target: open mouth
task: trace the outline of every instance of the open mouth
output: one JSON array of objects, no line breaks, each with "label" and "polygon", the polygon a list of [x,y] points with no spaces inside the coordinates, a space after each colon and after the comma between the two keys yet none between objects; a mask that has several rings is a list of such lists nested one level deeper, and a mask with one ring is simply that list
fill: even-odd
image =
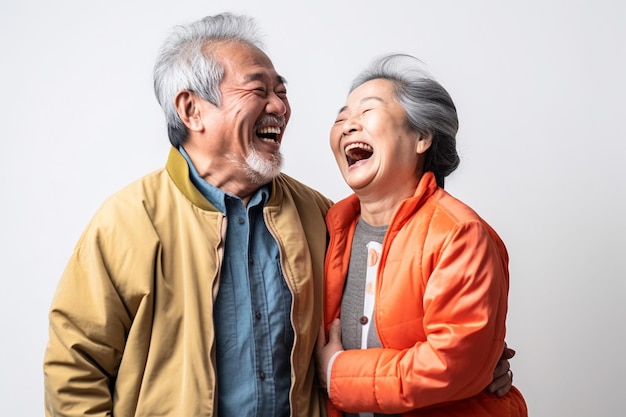
[{"label": "open mouth", "polygon": [[359,161],[364,160],[370,158],[373,154],[373,149],[370,145],[363,143],[352,143],[345,147],[344,151],[346,155],[347,159],[348,165],[351,166]]},{"label": "open mouth", "polygon": [[267,142],[279,143],[278,139],[281,132],[281,128],[274,126],[267,126],[265,127],[261,127],[256,130],[256,134],[262,141]]}]

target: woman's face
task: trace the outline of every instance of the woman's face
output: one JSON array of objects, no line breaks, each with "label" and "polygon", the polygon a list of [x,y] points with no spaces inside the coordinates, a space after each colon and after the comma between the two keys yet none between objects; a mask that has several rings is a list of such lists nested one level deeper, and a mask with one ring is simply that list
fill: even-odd
[{"label": "woman's face", "polygon": [[330,144],[339,168],[348,186],[356,192],[392,193],[401,192],[412,194],[422,173],[423,155],[430,145],[430,138],[424,138],[420,134],[409,129],[405,111],[395,98],[394,85],[391,81],[383,79],[374,79],[363,84],[354,90],[348,97],[345,105],[341,109],[331,130]]}]

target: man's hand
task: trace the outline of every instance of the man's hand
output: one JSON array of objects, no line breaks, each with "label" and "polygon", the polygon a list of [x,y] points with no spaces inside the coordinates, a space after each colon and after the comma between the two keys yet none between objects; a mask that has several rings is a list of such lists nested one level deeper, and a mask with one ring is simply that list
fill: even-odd
[{"label": "man's hand", "polygon": [[315,352],[317,370],[319,381],[322,387],[327,388],[327,374],[329,362],[335,353],[343,351],[343,347],[341,341],[341,327],[339,319],[335,319],[331,324],[329,332],[329,339],[326,343],[325,333],[323,327],[320,327]]},{"label": "man's hand", "polygon": [[502,355],[494,371],[494,379],[486,388],[488,392],[493,393],[497,396],[501,397],[508,393],[512,386],[513,378],[513,374],[510,368],[510,364],[508,360],[514,357],[515,353],[515,350],[509,348],[505,343]]}]

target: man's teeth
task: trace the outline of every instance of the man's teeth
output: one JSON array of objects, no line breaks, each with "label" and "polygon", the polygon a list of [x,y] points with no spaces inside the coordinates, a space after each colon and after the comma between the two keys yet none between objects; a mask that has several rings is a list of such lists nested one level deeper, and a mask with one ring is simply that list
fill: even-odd
[{"label": "man's teeth", "polygon": [[281,133],[281,129],[279,127],[267,126],[269,127],[264,127],[260,128],[257,130],[257,134],[261,135],[262,134],[279,134]]},{"label": "man's teeth", "polygon": [[345,153],[347,153],[352,150],[355,149],[361,149],[369,152],[373,152],[373,148],[369,145],[364,143],[352,143],[345,147]]}]

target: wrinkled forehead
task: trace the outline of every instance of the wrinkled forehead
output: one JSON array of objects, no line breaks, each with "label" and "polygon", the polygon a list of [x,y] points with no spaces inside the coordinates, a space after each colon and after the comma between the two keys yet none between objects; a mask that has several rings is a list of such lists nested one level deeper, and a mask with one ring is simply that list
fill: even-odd
[{"label": "wrinkled forehead", "polygon": [[245,78],[248,82],[267,77],[279,83],[285,83],[285,79],[277,73],[269,56],[256,46],[244,42],[234,41],[225,41],[221,42],[215,42],[205,47],[205,53],[212,55],[225,70],[225,75],[232,75]]},{"label": "wrinkled forehead", "polygon": [[351,91],[346,99],[345,105],[341,107],[340,112],[367,102],[371,102],[381,104],[386,104],[398,102],[397,101],[394,82],[390,80],[381,78],[377,78],[365,82]]},{"label": "wrinkled forehead", "polygon": [[382,78],[375,78],[364,82],[352,90],[348,96],[348,99],[359,99],[365,96],[375,96],[383,98],[388,98],[390,99],[395,98],[395,84],[393,80]]}]

